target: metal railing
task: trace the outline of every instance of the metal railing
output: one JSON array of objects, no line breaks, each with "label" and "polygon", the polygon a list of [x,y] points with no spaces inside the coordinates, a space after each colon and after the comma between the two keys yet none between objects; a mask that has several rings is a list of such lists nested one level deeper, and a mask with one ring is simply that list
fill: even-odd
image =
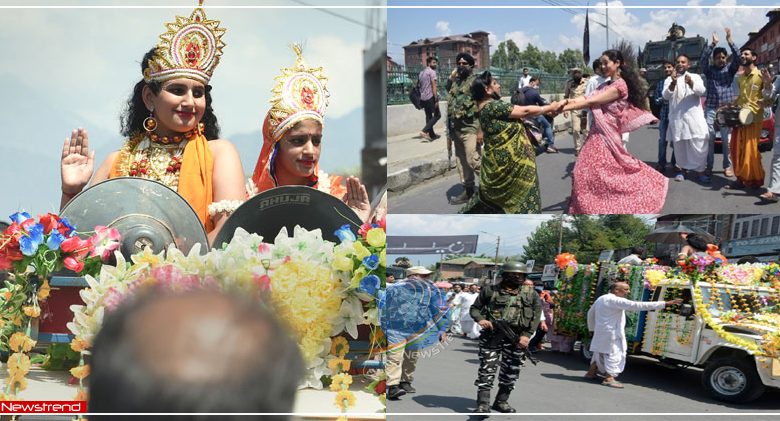
[{"label": "metal railing", "polygon": [[[409,104],[409,94],[412,88],[416,85],[421,68],[408,69],[402,69],[388,71],[387,84],[387,105]],[[522,74],[520,70],[514,71],[495,69],[491,69],[491,73],[501,86],[503,96],[510,96],[514,91]],[[568,77],[564,75],[542,74],[533,74],[541,79],[540,90],[542,94],[558,94],[562,96],[565,91],[565,84]],[[439,98],[446,100],[447,93],[445,89],[446,82],[452,72],[453,68],[445,68],[441,67],[437,69],[438,90]],[[475,70],[479,73],[483,70]]]}]

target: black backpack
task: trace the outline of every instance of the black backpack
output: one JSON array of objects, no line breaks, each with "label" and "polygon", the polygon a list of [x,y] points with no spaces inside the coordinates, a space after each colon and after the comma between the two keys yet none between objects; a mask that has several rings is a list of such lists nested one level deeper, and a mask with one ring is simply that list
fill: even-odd
[{"label": "black backpack", "polygon": [[410,90],[409,95],[409,100],[418,110],[423,108],[421,97],[420,84],[419,77],[416,85]]}]

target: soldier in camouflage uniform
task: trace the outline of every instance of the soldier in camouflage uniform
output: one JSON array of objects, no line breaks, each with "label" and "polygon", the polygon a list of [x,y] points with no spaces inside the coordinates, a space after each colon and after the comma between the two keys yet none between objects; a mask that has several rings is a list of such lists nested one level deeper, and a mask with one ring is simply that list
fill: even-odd
[{"label": "soldier in camouflage uniform", "polygon": [[448,198],[451,204],[465,204],[475,192],[475,173],[478,169],[480,164],[479,146],[482,142],[482,134],[477,116],[477,106],[471,95],[470,89],[475,76],[473,72],[475,61],[473,57],[466,53],[459,53],[456,58],[457,68],[448,84],[447,114],[448,122],[448,140],[455,148],[456,161],[464,191],[458,196]]},{"label": "soldier in camouflage uniform", "polygon": [[[480,337],[479,350],[480,366],[475,384],[478,388],[477,408],[475,413],[490,413],[490,395],[500,360],[499,390],[492,408],[503,413],[517,412],[507,402],[519,374],[521,362],[521,347],[527,348],[530,338],[536,330],[541,318],[541,302],[533,287],[523,286],[527,271],[526,264],[517,262],[507,262],[503,265],[500,284],[483,288],[470,310],[470,315],[483,329]],[[490,320],[505,319],[513,330],[520,338],[519,343],[513,343],[496,329]]]}]

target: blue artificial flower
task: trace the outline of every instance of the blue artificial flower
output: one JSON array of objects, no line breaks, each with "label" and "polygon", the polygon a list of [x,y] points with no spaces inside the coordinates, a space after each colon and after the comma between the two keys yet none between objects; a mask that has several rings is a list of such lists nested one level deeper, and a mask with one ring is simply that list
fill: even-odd
[{"label": "blue artificial flower", "polygon": [[378,267],[379,263],[379,259],[377,255],[372,255],[365,257],[362,261],[363,266],[370,270],[374,270]]},{"label": "blue artificial flower", "polygon": [[386,292],[384,289],[380,289],[377,293],[377,306],[380,310],[384,309],[386,300]]},{"label": "blue artificial flower", "polygon": [[356,237],[350,228],[350,224],[344,224],[340,228],[333,233],[339,238],[340,242],[349,241],[356,241]]},{"label": "blue artificial flower", "polygon": [[66,227],[67,228],[67,232],[65,234],[66,237],[72,237],[75,233],[76,230],[74,226],[70,224],[67,218],[61,216],[60,220],[60,224]]},{"label": "blue artificial flower", "polygon": [[378,276],[372,274],[365,277],[361,280],[359,285],[358,290],[372,295],[376,294],[380,287],[380,280]]},{"label": "blue artificial flower", "polygon": [[53,251],[59,250],[61,243],[65,240],[65,236],[64,236],[58,231],[52,230],[46,242],[48,248]]},{"label": "blue artificial flower", "polygon": [[43,225],[36,223],[28,228],[26,235],[25,233],[19,240],[20,250],[24,256],[34,256],[38,248],[43,242],[44,237],[43,232]]},{"label": "blue artificial flower", "polygon": [[17,212],[9,216],[11,220],[11,221],[20,224],[26,220],[31,218],[30,214],[26,212]]}]

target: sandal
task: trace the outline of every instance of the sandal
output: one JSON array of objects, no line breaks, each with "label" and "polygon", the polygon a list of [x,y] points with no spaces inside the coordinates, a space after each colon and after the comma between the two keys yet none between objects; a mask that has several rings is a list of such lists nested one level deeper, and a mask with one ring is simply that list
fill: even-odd
[{"label": "sandal", "polygon": [[738,189],[743,189],[746,187],[745,184],[740,181],[739,181],[729,184],[727,184],[723,187],[726,189],[731,189],[729,190]]},{"label": "sandal", "polygon": [[770,203],[776,203],[780,201],[780,197],[771,192],[766,192],[760,195],[759,196],[759,197],[762,201]]},{"label": "sandal", "polygon": [[615,380],[611,381],[605,381],[601,383],[601,384],[609,387],[623,389],[624,387],[625,386],[621,383]]}]

